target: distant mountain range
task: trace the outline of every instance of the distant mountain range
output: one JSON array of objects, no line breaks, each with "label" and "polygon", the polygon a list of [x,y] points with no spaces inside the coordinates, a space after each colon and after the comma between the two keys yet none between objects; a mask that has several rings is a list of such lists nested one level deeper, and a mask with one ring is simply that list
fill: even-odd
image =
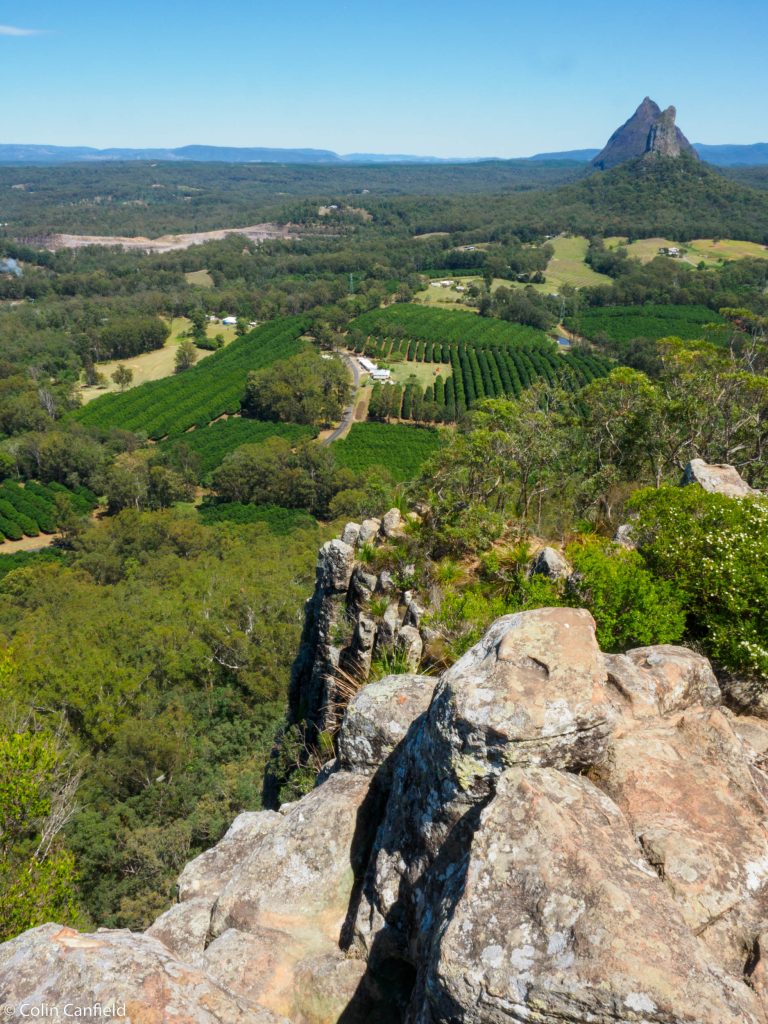
[{"label": "distant mountain range", "polygon": [[150,161],[179,161],[245,163],[353,164],[384,163],[475,163],[487,158],[445,158],[398,154],[354,154],[340,155],[332,151],[306,148],[291,149],[256,147],[225,147],[198,145],[164,149],[137,149],[121,148],[99,149],[88,147],[67,147],[27,144],[0,144],[0,164],[54,164],[80,162]]},{"label": "distant mountain range", "polygon": [[[197,145],[164,149],[149,149],[70,147],[24,144],[0,144],[0,165],[53,164],[88,162],[145,161],[184,161],[240,163],[341,164],[382,164],[391,163],[436,164],[478,163],[498,159],[493,157],[445,158],[404,154],[357,153],[341,155],[329,150],[252,147],[224,147]],[[692,144],[702,160],[721,166],[768,165],[768,142],[750,145],[718,145]],[[541,153],[528,158],[532,161],[567,161],[585,163],[592,161],[601,152],[595,148]]]}]

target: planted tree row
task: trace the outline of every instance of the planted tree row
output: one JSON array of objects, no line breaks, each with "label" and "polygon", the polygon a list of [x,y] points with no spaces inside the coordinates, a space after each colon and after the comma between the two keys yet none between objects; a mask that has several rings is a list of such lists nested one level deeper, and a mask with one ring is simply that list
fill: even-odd
[{"label": "planted tree row", "polygon": [[[396,481],[403,481],[413,479],[425,461],[436,451],[440,444],[440,433],[432,428],[420,428],[407,424],[390,424],[367,422],[354,425],[346,438],[333,444],[333,450],[337,463],[350,469],[359,474],[373,466],[384,466]],[[390,387],[381,390],[400,393],[401,404],[406,389]],[[421,396],[421,388],[416,388],[417,393]]]},{"label": "planted tree row", "polygon": [[722,340],[728,336],[721,328],[727,322],[719,314],[703,306],[681,305],[648,305],[639,306],[621,306],[589,308],[566,320],[566,326],[580,335],[598,341],[603,339],[615,342],[626,342],[639,338],[657,340],[664,337],[673,336],[686,340]]},{"label": "planted tree row", "polygon": [[57,497],[64,496],[77,514],[85,515],[97,504],[96,496],[84,487],[72,490],[57,483],[43,485],[31,481],[24,486],[5,480],[0,486],[0,540],[20,540],[23,536],[36,537],[43,533],[53,533],[58,529],[59,510]]},{"label": "planted tree row", "polygon": [[454,344],[466,344],[488,346],[518,345],[525,342],[546,343],[546,337],[542,332],[523,325],[462,311],[444,310],[402,303],[379,309],[372,310],[353,320],[349,328],[366,336],[396,338]]},{"label": "planted tree row", "polygon": [[610,370],[610,361],[598,357],[576,353],[563,356],[542,347],[522,350],[504,348],[489,350],[459,345],[450,347],[451,376],[440,376],[422,392],[416,384],[396,385],[374,385],[369,406],[369,417],[374,420],[406,419],[421,422],[453,422],[465,411],[486,398],[517,397],[536,380],[543,379],[551,386],[574,392]]},{"label": "planted tree row", "polygon": [[306,425],[260,421],[237,417],[219,421],[208,426],[162,442],[160,447],[175,452],[177,458],[193,466],[201,483],[209,484],[211,474],[222,462],[226,455],[242,445],[260,443],[271,437],[281,437],[294,444],[305,438],[311,438],[317,432],[314,428]]},{"label": "planted tree row", "polygon": [[308,319],[301,317],[284,317],[264,324],[203,361],[198,365],[174,376],[144,384],[123,393],[106,395],[95,400],[74,414],[84,424],[105,429],[116,427],[146,434],[155,439],[181,433],[193,426],[204,426],[224,414],[238,412],[249,372],[260,369],[299,353],[302,347],[301,336],[308,328]]}]

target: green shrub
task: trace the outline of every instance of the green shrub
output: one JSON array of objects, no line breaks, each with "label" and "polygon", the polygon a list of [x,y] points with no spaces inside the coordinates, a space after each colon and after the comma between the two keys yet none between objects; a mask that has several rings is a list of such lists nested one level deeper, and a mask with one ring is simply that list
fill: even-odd
[{"label": "green shrub", "polygon": [[568,603],[575,603],[589,609],[596,621],[598,642],[603,650],[613,652],[635,647],[680,641],[684,633],[686,619],[683,598],[671,582],[656,578],[646,567],[640,554],[603,540],[591,539],[569,546],[567,553],[577,575],[569,590]]},{"label": "green shrub", "polygon": [[725,667],[768,675],[768,501],[761,498],[736,499],[708,493],[695,486],[640,491],[629,504],[639,515],[632,529],[646,563],[657,577],[672,582],[684,596],[688,611],[688,625],[691,636],[701,641],[710,655]]}]

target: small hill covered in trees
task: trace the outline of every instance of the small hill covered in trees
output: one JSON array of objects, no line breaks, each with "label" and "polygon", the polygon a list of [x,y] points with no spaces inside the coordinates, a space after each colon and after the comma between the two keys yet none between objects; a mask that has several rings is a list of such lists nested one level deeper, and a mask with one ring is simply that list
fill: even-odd
[{"label": "small hill covered in trees", "polygon": [[705,164],[688,156],[671,157],[655,154],[630,160],[603,173],[596,173],[578,183],[517,199],[514,219],[553,233],[566,230],[579,234],[625,235],[637,237],[665,236],[684,241],[699,237],[733,237],[768,244],[768,195],[727,179]]}]

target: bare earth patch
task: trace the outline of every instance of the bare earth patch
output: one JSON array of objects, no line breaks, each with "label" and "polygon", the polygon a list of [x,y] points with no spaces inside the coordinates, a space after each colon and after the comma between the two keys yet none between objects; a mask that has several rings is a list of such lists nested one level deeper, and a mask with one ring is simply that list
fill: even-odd
[{"label": "bare earth patch", "polygon": [[48,247],[52,249],[75,249],[93,245],[106,246],[119,246],[125,249],[160,253],[184,249],[211,241],[222,240],[230,235],[241,235],[253,241],[296,238],[287,227],[269,223],[263,223],[246,227],[173,235],[167,235],[154,239],[143,237],[103,236],[60,234],[52,236]]}]

